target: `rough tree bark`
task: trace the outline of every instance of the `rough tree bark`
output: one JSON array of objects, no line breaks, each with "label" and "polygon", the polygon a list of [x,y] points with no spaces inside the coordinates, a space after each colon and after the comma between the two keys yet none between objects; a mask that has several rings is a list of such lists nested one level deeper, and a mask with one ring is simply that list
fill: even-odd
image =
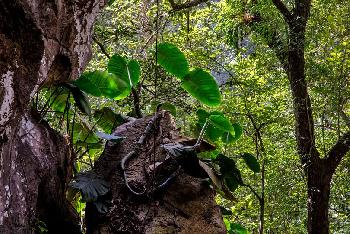
[{"label": "rough tree bark", "polygon": [[96,15],[105,2],[101,0],[80,0],[76,1],[64,0],[2,0],[0,4],[0,233],[32,233],[36,230],[38,221],[44,221],[51,233],[80,233],[77,217],[65,198],[65,191],[67,183],[71,176],[71,168],[74,156],[70,150],[69,139],[60,135],[48,126],[35,111],[30,109],[30,101],[41,86],[76,78],[82,71],[90,58],[91,29]]},{"label": "rough tree bark", "polygon": [[[111,209],[104,215],[97,212],[93,205],[89,203],[86,212],[87,233],[214,233],[226,233],[221,213],[215,202],[213,190],[200,179],[188,175],[184,173],[179,175],[165,187],[153,193],[146,193],[142,195],[135,195],[127,188],[121,167],[121,162],[123,158],[135,149],[140,138],[143,134],[152,117],[147,117],[120,125],[113,134],[126,137],[121,143],[115,144],[108,142],[103,153],[95,166],[95,172],[111,183]],[[179,141],[179,134],[171,117],[168,112],[157,112],[158,118],[156,126],[146,138],[139,151],[127,164],[126,171],[126,178],[133,189],[139,192],[145,188],[149,191],[155,188],[157,180],[162,176],[163,180],[174,172],[173,164],[163,168],[162,164],[168,155],[160,145]],[[155,165],[164,171],[154,172],[150,170]]]}]

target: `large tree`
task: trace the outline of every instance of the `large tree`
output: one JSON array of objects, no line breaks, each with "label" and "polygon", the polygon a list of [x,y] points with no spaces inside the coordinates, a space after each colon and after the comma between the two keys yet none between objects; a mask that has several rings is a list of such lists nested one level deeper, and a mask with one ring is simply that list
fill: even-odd
[{"label": "large tree", "polygon": [[[297,143],[298,152],[307,177],[308,199],[308,223],[307,225],[309,233],[329,233],[329,227],[328,214],[330,189],[332,177],[338,165],[350,149],[350,132],[345,132],[329,150],[323,158],[316,146],[316,139],[314,117],[308,88],[309,86],[306,76],[305,46],[306,40],[306,31],[311,9],[311,0],[297,0],[288,7],[282,0],[272,0],[273,3],[283,17],[284,21],[284,25],[277,29],[269,28],[268,33],[264,34],[269,47],[274,50],[289,80],[293,101],[293,107],[295,119],[295,135]],[[255,15],[255,22],[251,23],[259,24],[265,20],[258,15]],[[285,30],[287,26],[287,35],[285,40],[281,36]]]}]

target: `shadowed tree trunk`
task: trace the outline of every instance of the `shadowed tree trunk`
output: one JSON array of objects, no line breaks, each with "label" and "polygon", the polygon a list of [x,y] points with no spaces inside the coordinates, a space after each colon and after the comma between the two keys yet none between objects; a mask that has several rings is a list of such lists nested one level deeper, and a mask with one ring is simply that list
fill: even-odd
[{"label": "shadowed tree trunk", "polygon": [[[87,229],[88,233],[219,233],[227,233],[219,207],[215,203],[214,192],[205,181],[181,172],[165,186],[159,189],[159,185],[173,174],[178,165],[173,161],[169,164],[169,156],[161,145],[177,142],[181,139],[169,112],[158,112],[152,117],[147,117],[123,124],[117,128],[113,134],[126,137],[121,143],[115,144],[108,142],[102,155],[95,166],[95,172],[111,183],[111,206],[107,214],[99,214],[92,204],[88,204],[86,212]],[[124,177],[121,162],[133,151],[138,151],[125,165],[126,178]],[[147,134],[147,127],[153,120],[155,124]],[[197,167],[193,166],[190,173],[196,174]],[[131,191],[126,185],[125,180],[135,192]],[[144,139],[143,143],[139,146],[140,139]],[[151,170],[155,165],[157,170]],[[186,162],[188,166],[191,161]]]},{"label": "shadowed tree trunk", "polygon": [[92,26],[96,15],[103,4],[103,0],[80,0],[76,1],[64,0],[2,0],[0,4],[0,233],[32,233],[36,231],[39,221],[45,222],[51,233],[80,233],[77,216],[65,198],[66,186],[71,177],[71,170],[74,157],[70,149],[69,139],[60,135],[48,126],[35,111],[31,110],[30,101],[41,86],[77,78],[84,68],[91,56],[90,47]]}]

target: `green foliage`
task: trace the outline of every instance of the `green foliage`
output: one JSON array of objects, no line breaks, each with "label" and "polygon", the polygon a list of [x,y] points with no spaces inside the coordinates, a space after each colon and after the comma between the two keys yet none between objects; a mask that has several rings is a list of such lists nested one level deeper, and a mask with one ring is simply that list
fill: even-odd
[{"label": "green foliage", "polygon": [[141,69],[139,64],[137,60],[130,60],[128,63],[127,67],[129,72],[129,74],[132,84],[134,87],[137,86],[138,83],[140,79],[141,75]]},{"label": "green foliage", "polygon": [[194,97],[203,103],[209,106],[218,106],[221,101],[221,97],[218,86],[216,82],[212,76],[207,72],[201,69],[197,68],[188,73],[184,78],[181,85],[183,89],[184,89],[188,92]]},{"label": "green foliage", "polygon": [[64,86],[65,87],[69,89],[69,90],[72,94],[75,102],[77,106],[81,112],[87,114],[87,115],[91,115],[91,110],[89,101],[87,96],[86,96],[84,92],[83,92],[76,86],[75,85],[66,83],[67,84],[63,84]]},{"label": "green foliage", "polygon": [[95,111],[93,115],[97,125],[98,126],[105,132],[110,133],[114,130],[115,127],[120,125],[124,123],[125,121],[123,117],[119,114],[114,113],[111,109],[112,108],[104,107],[102,109],[96,110]]},{"label": "green foliage", "polygon": [[210,119],[209,124],[206,128],[205,133],[206,138],[214,142],[221,138],[223,142],[227,144],[232,143],[239,139],[242,134],[242,127],[237,123],[231,124],[230,122],[221,112],[217,111],[208,112],[202,109],[198,109],[196,113],[198,118],[198,123],[196,123],[197,132],[198,131],[203,128],[205,122]]},{"label": "green foliage", "polygon": [[225,132],[232,133],[234,133],[234,127],[233,129],[232,125],[229,120],[224,117],[225,116],[219,115],[210,115],[209,117],[210,123],[211,123],[217,128]]},{"label": "green foliage", "polygon": [[256,158],[251,154],[249,153],[243,153],[242,157],[247,165],[253,172],[258,173],[260,172],[260,165]]},{"label": "green foliage", "polygon": [[129,84],[124,80],[120,78],[113,74],[109,73],[106,71],[96,71],[92,72],[88,72],[83,74],[78,80],[74,81],[74,84],[78,86],[79,88],[87,93],[97,97],[101,97],[102,96],[116,99],[116,100],[124,98],[130,93]]},{"label": "green foliage", "polygon": [[187,60],[185,56],[175,45],[166,42],[158,45],[157,49],[158,57],[158,62],[166,71],[175,76],[181,79],[189,72],[189,66]]}]

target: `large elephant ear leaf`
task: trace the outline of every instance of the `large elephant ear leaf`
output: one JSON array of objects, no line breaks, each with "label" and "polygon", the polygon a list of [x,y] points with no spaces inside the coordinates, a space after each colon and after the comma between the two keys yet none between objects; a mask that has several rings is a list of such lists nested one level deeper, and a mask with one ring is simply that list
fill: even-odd
[{"label": "large elephant ear leaf", "polygon": [[139,64],[137,60],[130,60],[128,63],[128,69],[131,81],[133,86],[135,87],[138,83],[140,79],[141,73],[141,69]]},{"label": "large elephant ear leaf", "polygon": [[242,157],[247,165],[253,172],[258,173],[260,172],[260,165],[256,158],[252,154],[248,153],[244,153],[242,156]]},{"label": "large elephant ear leaf", "polygon": [[221,101],[221,97],[218,86],[214,78],[207,72],[201,69],[197,68],[196,69],[188,73],[184,78],[182,82],[182,88],[184,89],[194,97],[201,102],[209,106],[218,106]]},{"label": "large elephant ear leaf", "polygon": [[121,79],[125,82],[131,87],[132,86],[132,82],[129,76],[127,61],[121,56],[116,54],[117,55],[113,55],[110,59],[107,66],[108,68],[108,72],[113,74],[117,76],[117,77]]},{"label": "large elephant ear leaf", "polygon": [[166,71],[175,76],[181,79],[189,72],[189,67],[188,62],[185,56],[175,45],[168,43],[162,43],[157,46],[158,62]]},{"label": "large elephant ear leaf", "polygon": [[79,173],[76,177],[69,185],[74,188],[79,190],[81,192],[83,201],[87,202],[91,202],[96,201],[99,196],[102,196],[106,194],[109,190],[110,184],[94,173],[92,172],[85,172],[83,173]]},{"label": "large elephant ear leaf", "polygon": [[96,71],[90,72],[85,73],[77,80],[72,83],[87,93],[97,97],[104,96],[110,98],[120,99],[126,97],[130,92],[130,88],[128,83],[122,79],[113,74],[106,71]]},{"label": "large elephant ear leaf", "polygon": [[210,123],[214,125],[216,127],[222,130],[227,132],[234,133],[234,129],[231,123],[228,119],[221,115],[210,115],[209,117]]}]

